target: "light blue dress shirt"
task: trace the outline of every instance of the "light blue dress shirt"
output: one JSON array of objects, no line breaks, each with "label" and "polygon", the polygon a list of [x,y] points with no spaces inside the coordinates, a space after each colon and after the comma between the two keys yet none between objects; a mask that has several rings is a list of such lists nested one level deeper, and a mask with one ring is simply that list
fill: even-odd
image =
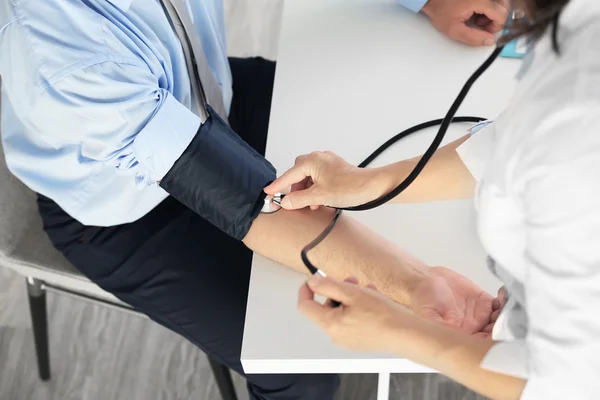
[{"label": "light blue dress shirt", "polygon": [[[193,139],[201,123],[193,108],[190,81],[181,45],[162,7],[160,0],[89,0],[85,2],[64,0],[7,0],[0,3],[0,73],[2,77],[2,137],[7,163],[12,173],[33,190],[53,199],[69,214],[86,225],[109,226],[135,221],[151,210],[169,195],[155,183],[168,172]],[[232,78],[228,64],[222,0],[190,0],[189,7],[212,72],[221,87],[226,108],[230,107],[232,96]],[[418,11],[424,0],[401,0],[407,8]]]},{"label": "light blue dress shirt", "polygon": [[[419,12],[424,6],[427,2],[429,0],[400,0],[400,3],[405,7],[409,9],[414,12]],[[448,1],[452,1],[454,0],[450,0]]]}]

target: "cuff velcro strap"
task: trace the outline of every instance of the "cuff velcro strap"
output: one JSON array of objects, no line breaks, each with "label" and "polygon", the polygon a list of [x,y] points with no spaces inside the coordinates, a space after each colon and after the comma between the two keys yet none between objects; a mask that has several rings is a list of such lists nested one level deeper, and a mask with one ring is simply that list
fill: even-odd
[{"label": "cuff velcro strap", "polygon": [[213,109],[208,106],[209,117],[199,130],[189,146],[162,180],[160,186],[175,198],[220,229],[232,237],[241,240],[245,237],[252,223],[260,212],[265,196],[263,189],[276,178],[276,170],[269,162],[236,134],[218,115]]}]

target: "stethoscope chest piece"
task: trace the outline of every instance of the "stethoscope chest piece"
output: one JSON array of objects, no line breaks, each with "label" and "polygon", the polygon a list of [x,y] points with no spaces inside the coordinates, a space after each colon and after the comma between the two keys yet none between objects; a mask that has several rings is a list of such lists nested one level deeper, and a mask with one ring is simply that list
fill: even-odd
[{"label": "stethoscope chest piece", "polygon": [[281,209],[281,202],[285,194],[283,193],[277,193],[274,195],[268,195],[265,197],[263,206],[261,210],[261,213],[271,214],[276,212]]}]

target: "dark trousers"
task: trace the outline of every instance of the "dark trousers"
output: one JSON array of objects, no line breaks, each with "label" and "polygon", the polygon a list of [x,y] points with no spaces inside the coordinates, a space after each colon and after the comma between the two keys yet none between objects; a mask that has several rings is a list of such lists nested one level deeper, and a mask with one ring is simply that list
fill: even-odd
[{"label": "dark trousers", "polygon": [[[56,247],[84,274],[101,287],[164,326],[182,335],[216,360],[243,374],[240,358],[249,282],[252,253],[241,243],[229,237],[172,198],[167,199],[148,214],[134,223],[111,227],[87,227],[73,219],[49,199],[39,196],[39,207],[47,233]],[[264,154],[271,101],[275,64],[261,59],[231,59],[230,63],[233,75],[234,91],[230,122],[235,131],[259,152]],[[323,400],[332,399],[339,382],[336,375],[246,375],[251,399],[290,399]]]}]

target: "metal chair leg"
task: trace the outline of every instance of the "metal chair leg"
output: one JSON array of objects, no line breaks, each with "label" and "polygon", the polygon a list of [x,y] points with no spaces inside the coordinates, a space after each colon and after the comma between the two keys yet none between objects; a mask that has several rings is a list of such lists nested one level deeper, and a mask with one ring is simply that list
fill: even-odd
[{"label": "metal chair leg", "polygon": [[228,368],[208,357],[215,379],[223,400],[238,400],[235,390],[232,379],[231,372]]},{"label": "metal chair leg", "polygon": [[42,381],[46,381],[50,379],[50,366],[47,311],[46,304],[46,292],[42,281],[29,277],[26,279],[29,301],[30,311],[36,351],[39,375]]}]

